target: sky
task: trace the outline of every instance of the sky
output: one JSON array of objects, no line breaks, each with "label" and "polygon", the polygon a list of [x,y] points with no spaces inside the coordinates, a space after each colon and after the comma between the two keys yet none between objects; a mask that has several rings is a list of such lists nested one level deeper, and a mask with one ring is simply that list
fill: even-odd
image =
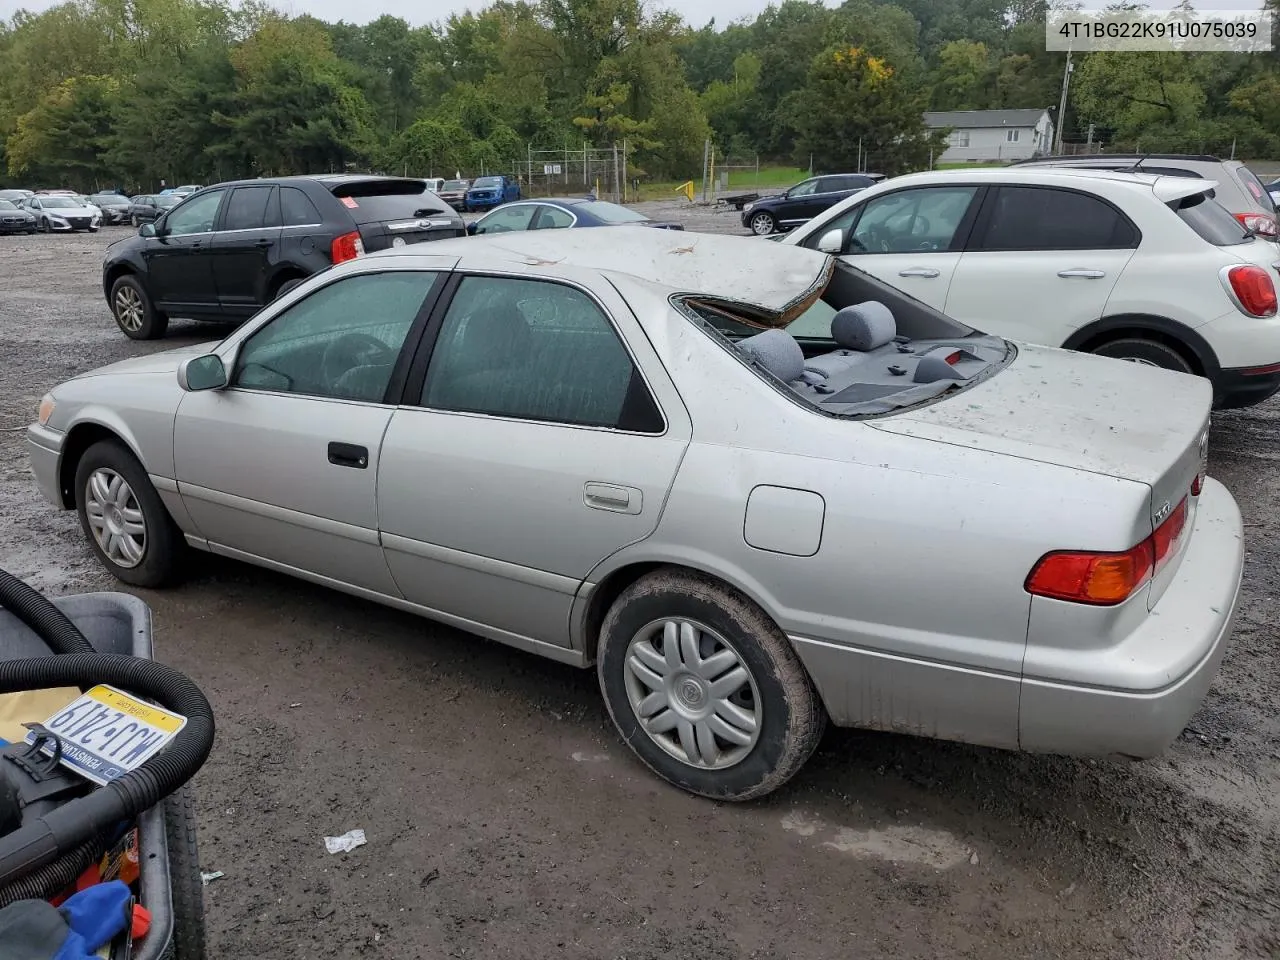
[{"label": "sky", "polygon": [[[383,14],[398,15],[414,25],[445,20],[450,14],[487,5],[483,0],[362,0],[357,5],[348,0],[273,0],[275,6],[292,15],[308,13],[327,21],[367,22]],[[713,18],[720,27],[743,16],[752,19],[767,7],[771,0],[653,0],[654,5],[680,12],[691,25],[699,28]],[[57,0],[0,0],[0,19],[8,19],[19,9],[38,11],[54,5]],[[1251,9],[1261,6],[1261,0],[1193,0],[1197,9]],[[1147,0],[1152,9],[1171,8],[1174,0]],[[1085,0],[1085,7],[1103,6],[1102,0]],[[841,0],[823,0],[829,6],[837,6]]]}]

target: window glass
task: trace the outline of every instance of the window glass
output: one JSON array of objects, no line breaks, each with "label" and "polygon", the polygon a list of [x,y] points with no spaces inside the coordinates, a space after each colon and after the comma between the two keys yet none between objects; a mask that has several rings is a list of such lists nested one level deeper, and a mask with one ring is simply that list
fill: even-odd
[{"label": "window glass", "polygon": [[608,223],[615,224],[630,223],[648,221],[648,217],[636,211],[620,205],[605,201],[587,201],[576,205],[576,208]]},{"label": "window glass", "polygon": [[1006,132],[1006,141],[1010,143],[1015,143],[1019,141],[1020,135],[1020,131],[1017,129],[1008,129]]},{"label": "window glass", "polygon": [[1276,208],[1270,195],[1250,169],[1246,166],[1240,166],[1235,172],[1237,178],[1243,185],[1259,206],[1271,212],[1275,212]]},{"label": "window glass", "polygon": [[170,235],[184,235],[208,232],[212,231],[218,210],[224,191],[219,190],[208,193],[195,198],[169,214],[165,222],[166,233]]},{"label": "window glass", "polygon": [[421,271],[366,274],[349,277],[323,287],[282,313],[246,341],[237,360],[233,386],[330,398],[382,402],[398,355],[437,275]]},{"label": "window glass", "polygon": [[229,230],[260,229],[267,225],[267,206],[273,188],[269,186],[257,186],[255,187],[241,187],[234,189],[228,201],[222,229]]},{"label": "window glass", "polygon": [[303,191],[293,187],[282,187],[280,193],[283,224],[287,226],[317,225],[322,222],[321,216],[310,199]]},{"label": "window glass", "polygon": [[1053,188],[1003,186],[998,189],[984,235],[975,246],[987,250],[1076,250],[1136,247],[1138,236],[1136,229],[1109,205],[1091,195]]},{"label": "window glass", "polygon": [[438,409],[480,413],[551,422],[661,432],[661,418],[617,333],[595,302],[580,290],[555,283],[507,278],[469,277],[463,280],[445,318],[431,360],[422,399],[422,405]]},{"label": "window glass", "polygon": [[787,196],[792,198],[812,195],[817,192],[820,181],[816,178],[802,183],[794,187],[788,192]]},{"label": "window glass", "polygon": [[934,187],[900,191],[875,198],[860,208],[863,212],[842,250],[849,255],[949,250],[977,188],[973,186],[951,187]]},{"label": "window glass", "polygon": [[476,234],[487,234],[527,230],[536,208],[535,204],[504,206],[487,216],[477,224]]},{"label": "window glass", "polygon": [[1219,246],[1237,245],[1250,242],[1254,236],[1220,204],[1205,194],[1198,194],[1171,205],[1179,217],[1203,239],[1212,244]]},{"label": "window glass", "polygon": [[543,204],[539,209],[536,229],[558,229],[571,227],[574,222],[574,215],[563,209]]}]

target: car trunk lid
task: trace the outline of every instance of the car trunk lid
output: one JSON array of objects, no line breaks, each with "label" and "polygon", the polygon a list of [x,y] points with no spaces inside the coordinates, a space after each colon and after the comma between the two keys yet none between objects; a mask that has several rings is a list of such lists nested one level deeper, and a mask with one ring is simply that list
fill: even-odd
[{"label": "car trunk lid", "polygon": [[[1212,391],[1208,380],[1139,364],[1039,346],[1018,344],[1018,356],[1004,370],[952,398],[867,422],[880,430],[1078,469],[1146,484],[1151,489],[1150,516],[1141,524],[1146,536],[1177,510],[1204,466]],[[1178,566],[1175,555],[1157,577],[1150,596],[1153,604]],[[1192,527],[1194,496],[1188,502],[1187,530]],[[1092,547],[1087,544],[1063,544],[1063,549]]]}]

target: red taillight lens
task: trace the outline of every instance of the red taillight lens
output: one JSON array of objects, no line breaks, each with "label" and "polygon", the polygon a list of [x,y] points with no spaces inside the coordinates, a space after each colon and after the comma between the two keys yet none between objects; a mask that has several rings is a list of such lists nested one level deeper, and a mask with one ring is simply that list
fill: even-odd
[{"label": "red taillight lens", "polygon": [[1277,235],[1277,224],[1275,219],[1264,214],[1254,213],[1238,213],[1233,216],[1245,227],[1258,235],[1274,239]]},{"label": "red taillight lens", "polygon": [[1097,606],[1111,606],[1125,601],[1150,580],[1175,552],[1185,528],[1189,507],[1185,498],[1147,540],[1124,552],[1083,552],[1063,551],[1047,554],[1036,565],[1027,579],[1025,589],[1033,595]]},{"label": "red taillight lens", "polygon": [[331,243],[331,260],[335,265],[362,256],[365,252],[360,236],[358,232],[352,232],[337,237]]},{"label": "red taillight lens", "polygon": [[1252,316],[1261,318],[1274,316],[1277,311],[1277,296],[1274,284],[1269,273],[1260,266],[1249,264],[1234,265],[1227,269],[1225,279],[1242,310]]},{"label": "red taillight lens", "polygon": [[1203,482],[1205,478],[1205,474],[1203,471],[1196,476],[1191,485],[1191,496],[1199,496],[1203,488]]}]

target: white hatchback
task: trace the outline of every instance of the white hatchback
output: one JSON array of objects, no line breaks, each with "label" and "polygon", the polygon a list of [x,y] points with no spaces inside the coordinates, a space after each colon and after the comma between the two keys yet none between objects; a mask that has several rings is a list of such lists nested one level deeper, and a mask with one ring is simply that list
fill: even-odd
[{"label": "white hatchback", "polygon": [[1050,168],[1015,167],[931,172],[893,178],[857,194],[777,241],[833,253],[963,322],[1010,339],[1095,353],[1207,377],[1212,383],[1218,408],[1253,405],[1280,391],[1280,321],[1277,317],[1276,246],[1256,238],[1213,198],[1214,180]]}]

